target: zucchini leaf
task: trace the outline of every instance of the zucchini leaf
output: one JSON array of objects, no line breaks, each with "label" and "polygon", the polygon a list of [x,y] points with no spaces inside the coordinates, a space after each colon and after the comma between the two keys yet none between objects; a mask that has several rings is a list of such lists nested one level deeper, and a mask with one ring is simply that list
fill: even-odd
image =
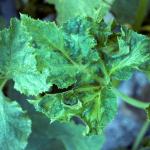
[{"label": "zucchini leaf", "polygon": [[[10,65],[7,65],[6,59],[1,58],[1,66],[4,76],[8,70],[7,76],[13,77],[18,88],[21,92],[34,95],[40,94],[32,100],[28,101],[35,106],[36,110],[45,114],[50,119],[51,123],[58,120],[62,122],[67,122],[74,116],[78,116],[85,123],[88,130],[87,134],[102,134],[105,127],[114,117],[117,111],[116,96],[111,89],[112,85],[112,80],[117,79],[121,80],[128,79],[134,70],[143,69],[150,59],[149,54],[150,46],[150,42],[148,37],[141,35],[124,27],[121,28],[121,32],[116,32],[113,24],[111,23],[107,25],[103,20],[99,21],[89,17],[77,17],[69,20],[61,26],[59,27],[54,23],[50,23],[38,20],[35,20],[25,15],[21,15],[21,21],[11,21],[16,23],[8,30],[3,30],[2,32],[9,32],[1,35],[3,40],[5,41],[4,48],[7,47],[6,42],[10,37],[14,35],[13,31],[17,32],[16,38],[11,41],[11,55],[6,55],[2,49],[2,53],[7,59]],[[51,93],[53,85],[60,89],[66,89],[70,87],[69,89],[59,93]],[[34,78],[31,78],[32,73],[35,73]],[[20,72],[25,73],[21,77]],[[28,76],[26,80],[26,71]],[[27,87],[31,87],[28,90]],[[41,92],[43,96],[40,96]]]},{"label": "zucchini leaf", "polygon": [[149,38],[139,34],[124,27],[117,33],[113,31],[112,25],[106,25],[103,21],[99,22],[95,22],[92,18],[82,17],[76,17],[66,22],[61,27],[57,27],[54,23],[49,23],[33,19],[22,14],[21,19],[22,24],[27,27],[26,28],[32,38],[33,36],[32,45],[36,51],[35,53],[37,62],[37,68],[39,72],[48,72],[47,82],[51,85],[56,85],[60,90],[71,86],[71,89],[65,92],[52,94],[45,93],[45,95],[35,100],[29,100],[35,106],[36,110],[45,114],[50,120],[52,122],[57,120],[62,121],[69,121],[73,116],[77,116],[83,120],[89,129],[89,134],[101,134],[106,124],[112,120],[115,115],[117,110],[116,97],[111,89],[112,79],[118,79],[120,80],[129,78],[133,70],[138,69],[149,61]]},{"label": "zucchini leaf", "polygon": [[[90,130],[90,133],[101,133],[104,127],[103,122],[101,122],[102,108],[101,103],[100,91],[101,87],[100,86],[99,75],[101,72],[101,64],[99,60],[99,55],[94,47],[96,43],[94,38],[90,33],[90,27],[91,21],[87,19],[76,18],[65,23],[63,27],[59,29],[54,23],[48,23],[32,19],[26,16],[22,15],[21,22],[26,26],[28,31],[31,35],[33,37],[37,55],[37,60],[39,63],[38,68],[42,71],[46,69],[49,73],[48,81],[52,84],[56,84],[58,88],[66,88],[69,86],[74,85],[72,90],[63,93],[57,94],[48,94],[42,97],[37,100],[30,102],[35,105],[36,110],[44,113],[50,118],[52,122],[56,120],[64,121],[68,121],[75,115],[81,117],[87,124]],[[42,57],[41,53],[45,54],[45,57]],[[45,27],[45,30],[42,30],[42,27]],[[88,113],[94,114],[92,116],[88,114]],[[41,34],[41,37],[36,35]],[[51,35],[54,33],[55,37]],[[106,112],[107,108],[104,108]]]},{"label": "zucchini leaf", "polygon": [[28,136],[30,135],[31,131],[31,121],[27,116],[27,115],[15,101],[11,101],[11,100],[7,98],[0,92],[0,131],[0,149],[3,150],[24,150],[27,144]]}]

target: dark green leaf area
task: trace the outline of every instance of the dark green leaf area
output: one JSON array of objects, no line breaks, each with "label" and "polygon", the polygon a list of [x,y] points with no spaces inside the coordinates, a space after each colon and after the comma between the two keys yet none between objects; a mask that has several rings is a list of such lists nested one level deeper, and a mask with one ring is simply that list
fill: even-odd
[{"label": "dark green leaf area", "polygon": [[63,29],[65,32],[66,33],[71,34],[69,33],[76,34],[85,35],[86,32],[91,28],[92,20],[91,18],[85,17],[85,19],[83,20],[84,17],[76,17],[74,18],[73,18],[69,20],[63,24]]},{"label": "dark green leaf area", "polygon": [[86,130],[86,128],[82,125],[77,125],[72,122],[68,123],[63,123],[55,122],[51,124],[50,124],[48,119],[41,114],[39,113],[34,113],[31,115],[32,121],[32,129],[33,131],[29,139],[29,142],[27,146],[26,150],[42,150],[40,149],[49,150],[53,149],[70,150],[82,150],[80,149],[86,150],[90,150],[94,148],[94,150],[98,150],[100,149],[102,145],[104,140],[104,136],[85,136]]}]

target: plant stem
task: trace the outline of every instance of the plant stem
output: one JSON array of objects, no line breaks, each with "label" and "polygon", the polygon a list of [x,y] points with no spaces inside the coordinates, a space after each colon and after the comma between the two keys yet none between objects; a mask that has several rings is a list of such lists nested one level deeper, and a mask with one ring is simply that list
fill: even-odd
[{"label": "plant stem", "polygon": [[115,94],[119,97],[123,99],[121,100],[123,100],[129,104],[138,108],[143,109],[147,109],[145,108],[149,107],[150,103],[140,101],[133,98],[129,97],[126,95],[120,92],[120,91],[113,87],[112,89]]},{"label": "plant stem", "polygon": [[150,123],[150,121],[149,120],[145,121],[145,123],[143,125],[143,126],[140,131],[136,139],[132,148],[132,150],[138,150],[140,144],[145,134],[149,127]]},{"label": "plant stem", "polygon": [[133,30],[134,28],[137,32],[139,30],[144,19],[148,8],[148,2],[150,1],[146,0],[139,0],[139,4],[135,18],[135,21],[133,25]]}]

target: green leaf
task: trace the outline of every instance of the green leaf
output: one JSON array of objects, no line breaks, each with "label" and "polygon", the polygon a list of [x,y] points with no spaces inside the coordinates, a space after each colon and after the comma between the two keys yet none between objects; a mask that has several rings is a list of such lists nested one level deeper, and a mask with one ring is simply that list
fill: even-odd
[{"label": "green leaf", "polygon": [[[53,133],[57,132],[58,133],[61,135],[65,135],[65,134],[61,128],[59,128],[55,131],[53,127],[50,124],[48,119],[43,115],[39,113],[32,112],[30,115],[32,122],[32,132],[28,140],[28,144],[25,150],[42,150],[40,149],[48,150],[52,150],[56,149],[61,150],[66,150],[65,146],[64,146],[63,142],[55,137],[53,137]],[[69,138],[68,139],[69,141]]]},{"label": "green leaf", "polygon": [[77,116],[81,118],[87,125],[90,131],[90,134],[102,134],[103,130],[107,124],[109,122],[113,119],[115,115],[117,110],[116,97],[112,91],[106,88],[100,91],[102,92],[97,91],[96,87],[93,87],[93,89],[89,87],[89,89],[84,88],[84,89],[81,88],[63,93],[57,94],[52,94],[46,95],[38,100],[30,100],[29,102],[35,106],[36,110],[45,114],[51,121],[52,122],[56,120],[63,121],[69,121],[73,116]]},{"label": "green leaf", "polygon": [[102,0],[81,0],[83,1],[77,0],[49,0],[47,1],[51,4],[55,4],[55,5],[57,12],[58,15],[57,20],[58,23],[61,24],[65,22],[74,17],[79,16],[83,16],[96,17],[96,19],[101,20],[108,11],[110,7],[111,3],[112,5],[113,0],[109,0],[106,4],[106,2]]},{"label": "green leaf", "polygon": [[35,107],[37,111],[44,113],[52,122],[57,120],[67,122],[74,116],[77,116],[83,120],[89,129],[89,134],[102,134],[104,128],[108,122],[112,120],[115,115],[117,107],[115,94],[111,91],[112,79],[125,79],[129,77],[134,69],[139,69],[145,65],[149,60],[149,38],[127,29],[128,28],[122,28],[121,32],[115,33],[113,32],[114,28],[111,23],[108,25],[101,20],[100,22],[88,17],[77,17],[69,20],[60,27],[56,26],[56,24],[33,19],[22,14],[20,23],[25,29],[31,39],[29,42],[34,52],[37,72],[43,76],[45,71],[47,76],[44,78],[49,85],[54,85],[59,89],[63,90],[63,92],[52,94],[51,91],[42,94],[45,95],[37,98],[37,99],[30,101]]},{"label": "green leaf", "polygon": [[26,31],[26,29],[18,20],[14,19],[11,22],[10,28],[9,29],[5,29],[0,32],[0,50],[1,54],[0,63],[0,77],[2,78],[9,79],[13,79],[15,82],[15,88],[21,92],[22,93],[29,95],[37,95],[42,92],[48,90],[49,86],[46,82],[47,76],[47,72],[45,71],[41,72],[43,73],[38,72],[36,66],[35,51],[30,42],[31,42],[32,38]]},{"label": "green leaf", "polygon": [[[47,94],[43,97],[31,102],[35,106],[36,110],[43,113],[50,118],[51,122],[56,120],[65,121],[69,121],[74,116],[79,116],[88,125],[90,134],[95,134],[102,133],[104,128],[108,122],[112,120],[115,115],[117,107],[116,102],[116,98],[112,91],[107,87],[110,81],[110,77],[120,79],[128,78],[134,69],[136,69],[149,60],[149,54],[147,53],[149,44],[149,38],[145,37],[123,27],[121,33],[112,33],[111,24],[107,26],[104,22],[97,23],[91,19],[85,17],[81,18],[77,17],[66,22],[60,29],[53,23],[42,22],[42,21],[32,19],[26,16],[22,15],[21,20],[22,24],[26,27],[29,33],[33,38],[34,47],[36,50],[36,58],[39,63],[37,66],[40,71],[47,70],[49,73],[48,80],[51,84],[55,84],[59,88],[65,88],[72,86],[71,90],[66,92],[53,94]],[[116,45],[110,52],[107,46],[111,46],[111,44]],[[110,36],[115,37],[111,40]],[[99,34],[102,29],[103,33]],[[94,38],[96,34],[96,40]],[[98,29],[99,33],[96,32]]]},{"label": "green leaf", "polygon": [[103,136],[85,136],[86,128],[82,125],[77,125],[72,122],[70,123],[60,123],[56,122],[51,124],[49,124],[49,121],[40,114],[36,114],[32,115],[33,129],[33,131],[30,137],[28,146],[27,146],[26,150],[42,150],[40,149],[48,150],[53,149],[70,150],[82,150],[80,149],[87,150],[92,150],[90,149],[98,150],[101,148],[102,144],[103,144],[104,138]]},{"label": "green leaf", "polygon": [[21,108],[15,101],[11,101],[11,100],[7,98],[0,92],[0,130],[0,149],[3,150],[22,150],[26,147],[27,143],[28,136],[30,135],[31,131],[31,122],[24,111]]},{"label": "green leaf", "polygon": [[[101,64],[99,61],[99,56],[95,49],[93,49],[96,43],[94,39],[90,33],[90,28],[91,20],[84,18],[77,18],[69,20],[68,22],[64,24],[62,29],[57,27],[54,23],[48,23],[37,20],[32,19],[26,16],[22,15],[21,22],[26,26],[29,33],[33,37],[36,51],[37,59],[39,63],[37,66],[40,71],[47,70],[49,71],[48,80],[51,84],[55,84],[59,88],[66,88],[69,86],[73,85],[73,89],[71,91],[65,92],[58,94],[48,94],[43,97],[37,100],[30,102],[35,106],[36,110],[42,112],[51,119],[51,123],[56,120],[65,121],[69,121],[72,116],[76,115],[82,117],[83,109],[88,108],[88,101],[91,101],[92,106],[94,99],[98,95],[96,90],[99,88],[99,80],[99,75],[101,71]],[[88,95],[84,92],[90,91],[90,87],[93,87],[94,91],[93,89]],[[95,124],[90,127],[91,133],[94,127],[95,129]],[[98,129],[94,132],[98,133],[103,129]],[[98,118],[94,118],[95,121]],[[54,34],[56,36],[51,36]],[[41,36],[37,35],[41,34]],[[90,100],[87,99],[90,98]]]},{"label": "green leaf", "polygon": [[137,70],[141,68],[141,66],[147,63],[150,59],[150,52],[149,54],[150,48],[149,50],[150,44],[150,40],[148,37],[139,34],[126,28],[122,28],[121,32],[121,36],[119,37],[118,38],[119,51],[117,54],[113,55],[111,55],[109,61],[108,60],[108,65],[109,75],[113,77],[111,78],[115,78],[121,80],[128,79],[131,75],[133,71],[133,70]]}]

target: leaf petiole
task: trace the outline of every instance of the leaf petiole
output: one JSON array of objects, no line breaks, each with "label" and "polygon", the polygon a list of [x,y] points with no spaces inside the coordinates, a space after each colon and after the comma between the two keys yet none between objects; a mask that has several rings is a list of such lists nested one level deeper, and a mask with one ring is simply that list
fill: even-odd
[{"label": "leaf petiole", "polygon": [[146,109],[150,104],[150,103],[146,102],[143,102],[136,99],[130,97],[124,94],[118,90],[116,88],[112,87],[113,92],[119,97],[123,99],[121,100],[123,100],[129,104],[138,108],[142,109]]}]

